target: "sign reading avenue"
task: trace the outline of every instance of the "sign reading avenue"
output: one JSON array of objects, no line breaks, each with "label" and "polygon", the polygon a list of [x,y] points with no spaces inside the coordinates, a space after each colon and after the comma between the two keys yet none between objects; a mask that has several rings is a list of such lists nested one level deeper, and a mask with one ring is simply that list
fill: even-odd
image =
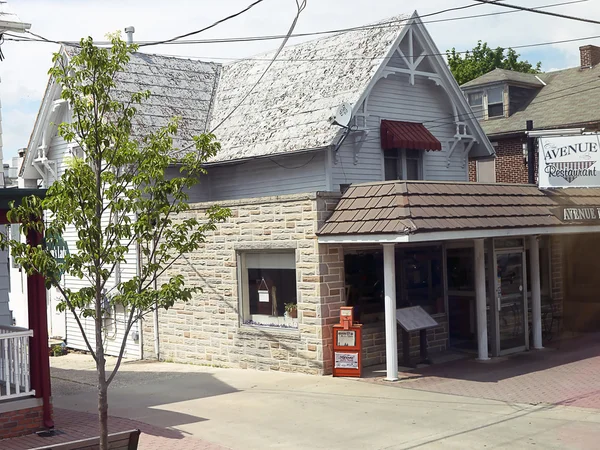
[{"label": "sign reading avenue", "polygon": [[572,136],[541,137],[538,142],[539,154],[538,178],[540,188],[573,187],[600,187],[600,136],[596,133]]},{"label": "sign reading avenue", "polygon": [[562,208],[561,220],[566,221],[596,221],[600,220],[600,207],[592,206],[594,207],[566,207]]}]

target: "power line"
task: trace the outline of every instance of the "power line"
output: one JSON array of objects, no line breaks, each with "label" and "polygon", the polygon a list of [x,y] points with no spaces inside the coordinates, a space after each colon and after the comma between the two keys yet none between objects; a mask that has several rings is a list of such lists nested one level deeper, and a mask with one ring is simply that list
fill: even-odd
[{"label": "power line", "polygon": [[[396,57],[394,56],[385,57],[383,56],[372,56],[374,57],[322,58],[278,58],[276,62],[289,62],[328,61],[342,61],[365,60],[388,60]],[[198,56],[200,57],[178,54],[167,54],[161,53],[160,56],[183,58],[198,60],[221,60],[231,62],[250,61],[270,61],[270,58],[256,58],[252,57],[240,58],[233,58],[210,56]],[[553,41],[540,42],[529,44],[523,44],[511,46],[507,46],[506,49],[520,49],[582,41],[595,39],[599,39],[600,35],[589,36]],[[5,34],[7,41],[26,42],[43,42],[36,39],[31,39],[18,37],[12,38],[13,35]],[[422,55],[424,56],[446,56],[446,52],[442,53],[428,53]],[[472,50],[465,50],[461,51],[457,51],[456,54],[464,54],[472,52]],[[60,42],[47,41],[47,42],[58,43]]]},{"label": "power line", "polygon": [[[262,36],[236,37],[199,40],[174,40],[170,39],[165,41],[137,41],[138,45],[143,46],[170,44],[186,45],[193,44],[213,44],[243,42],[249,42],[267,40],[277,40],[285,38],[287,35],[264,35]],[[368,25],[311,32],[292,34],[289,38],[317,36],[321,35],[345,32],[381,28],[387,28],[397,26],[404,22],[411,20],[411,18],[405,18]],[[448,18],[429,21],[422,21],[422,23],[435,23],[507,14],[520,11],[510,11],[506,12],[498,12],[467,16]],[[480,2],[468,5],[446,9],[419,16],[420,19],[437,15],[448,12],[470,8],[481,5]],[[531,8],[535,10],[586,2],[589,0],[572,0],[558,3]],[[40,41],[68,45],[78,45],[78,41],[56,40],[48,39],[33,33],[29,33],[39,38]],[[96,45],[109,45],[111,42],[103,41],[97,41]],[[486,3],[493,5],[502,0],[494,0]],[[26,39],[19,36],[18,38],[23,41],[27,40],[36,41],[32,39]],[[203,30],[192,32],[192,34],[197,34]]]},{"label": "power line", "polygon": [[[536,96],[531,102],[532,106],[554,100],[570,96],[584,93],[600,89],[600,85],[586,89],[584,89],[562,95],[555,95],[574,88],[596,82],[600,82],[600,78],[596,78],[596,79],[565,88],[557,90],[549,94],[541,95]],[[442,116],[437,119],[427,120],[419,123],[426,124],[434,124],[434,126],[427,126],[427,129],[430,130],[456,124],[455,117],[452,113]],[[465,113],[457,114],[456,118],[461,119],[469,118],[472,119],[479,120],[476,114],[470,110]],[[373,127],[362,128],[362,130],[377,130],[381,127],[377,126]],[[371,139],[367,139],[363,142],[373,142],[379,140],[379,138],[375,138]]]},{"label": "power line", "polygon": [[198,34],[213,28],[220,24],[237,17],[248,11],[257,5],[263,2],[265,0],[256,0],[245,8],[237,12],[219,20],[218,20],[210,25],[195,31],[184,34],[168,39],[152,43],[144,44],[139,44],[140,47],[145,46],[152,45],[165,44],[173,42],[192,35]]},{"label": "power line", "polygon": [[521,6],[504,3],[499,3],[495,1],[485,0],[474,0],[482,4],[491,4],[523,11],[525,11],[556,17],[577,21],[582,22],[595,24],[600,25],[600,21],[584,18],[562,14],[545,11],[538,10]]},{"label": "power line", "polygon": [[[390,60],[398,56],[374,56],[370,57],[366,56],[365,57],[315,58],[278,58],[277,62],[301,62],[324,61],[344,61],[367,60]],[[203,56],[195,57],[179,54],[166,54],[162,53],[159,55],[170,57],[185,58],[197,60],[222,60],[231,63],[246,61],[270,61],[270,58],[257,58],[253,57],[237,58],[233,58],[209,56]],[[528,44],[523,44],[514,46],[500,47],[507,49],[519,49],[575,42],[595,39],[599,39],[600,35],[588,36],[554,41],[550,41]],[[432,56],[446,56],[448,53],[425,53],[417,55],[412,55],[417,57],[422,55],[427,57]],[[456,54],[462,54],[471,53],[472,50],[455,51]],[[410,54],[406,54],[407,57],[411,56]],[[7,40],[13,40],[8,37]]]}]

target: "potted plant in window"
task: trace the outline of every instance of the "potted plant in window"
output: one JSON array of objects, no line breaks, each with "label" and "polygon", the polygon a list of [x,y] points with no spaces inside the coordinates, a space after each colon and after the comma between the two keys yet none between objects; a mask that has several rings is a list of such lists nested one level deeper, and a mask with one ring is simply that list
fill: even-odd
[{"label": "potted plant in window", "polygon": [[285,311],[290,318],[297,318],[297,305],[294,303],[287,303],[283,306],[285,306]]}]

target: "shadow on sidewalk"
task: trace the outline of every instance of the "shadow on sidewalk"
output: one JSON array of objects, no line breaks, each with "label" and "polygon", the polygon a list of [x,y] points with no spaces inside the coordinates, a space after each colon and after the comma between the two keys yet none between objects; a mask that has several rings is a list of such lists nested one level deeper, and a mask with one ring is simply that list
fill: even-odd
[{"label": "shadow on sidewalk", "polygon": [[[200,372],[134,371],[120,371],[108,391],[109,416],[127,418],[160,427],[160,429],[201,422],[207,419],[199,415],[182,413],[162,408],[168,405],[238,392],[238,390],[215,378],[213,374]],[[53,404],[58,408],[81,411],[95,415],[97,410],[97,395],[94,383],[95,371],[52,368]]]},{"label": "shadow on sidewalk", "polygon": [[[441,378],[475,382],[480,383],[495,383],[524,375],[555,368],[569,364],[585,361],[600,356],[600,333],[592,333],[572,338],[550,343],[545,349],[529,351],[501,357],[493,358],[488,361],[478,361],[473,357],[451,358],[451,361],[439,363],[428,366],[420,366],[414,369],[401,369],[400,379],[407,379]],[[367,369],[367,373],[374,372],[375,376],[385,376],[385,370],[381,371],[379,367]]]}]

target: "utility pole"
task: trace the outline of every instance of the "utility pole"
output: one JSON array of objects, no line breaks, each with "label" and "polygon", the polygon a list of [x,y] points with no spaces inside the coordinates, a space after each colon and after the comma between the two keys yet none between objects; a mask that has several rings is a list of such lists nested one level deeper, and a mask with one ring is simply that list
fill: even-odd
[{"label": "utility pole", "polygon": [[[535,152],[535,138],[527,134],[527,155],[528,177],[528,184],[536,184],[535,175],[535,167],[536,163]],[[533,131],[533,120],[526,120],[526,131]]]}]

